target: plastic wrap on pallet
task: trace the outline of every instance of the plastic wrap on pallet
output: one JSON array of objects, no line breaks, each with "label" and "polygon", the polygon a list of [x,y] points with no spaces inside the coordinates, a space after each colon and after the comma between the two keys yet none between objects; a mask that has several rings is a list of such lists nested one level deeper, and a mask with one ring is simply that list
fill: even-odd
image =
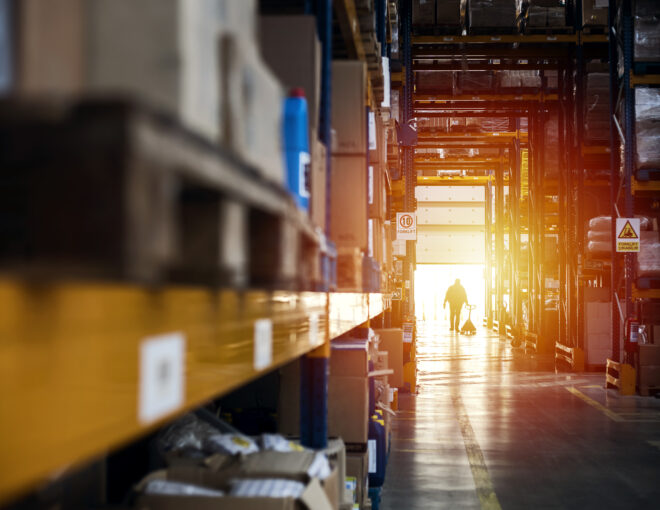
[{"label": "plastic wrap on pallet", "polygon": [[635,88],[635,95],[636,134],[637,156],[637,163],[639,168],[660,168],[660,89],[652,88]]},{"label": "plastic wrap on pallet", "polygon": [[462,92],[469,91],[491,91],[494,85],[494,73],[490,71],[473,71],[469,72],[460,72],[458,78],[458,86]]},{"label": "plastic wrap on pallet", "polygon": [[645,61],[660,62],[660,2],[657,0],[636,0],[635,4],[634,21],[634,58],[638,61]]},{"label": "plastic wrap on pallet", "polygon": [[499,71],[497,74],[497,85],[501,88],[518,88],[522,87],[529,88],[539,88],[541,85],[541,79],[539,71],[531,70],[510,70],[508,71]]},{"label": "plastic wrap on pallet", "polygon": [[589,241],[587,245],[587,251],[591,256],[596,258],[601,257],[605,257],[609,258],[611,254],[611,241]]},{"label": "plastic wrap on pallet", "polygon": [[545,126],[544,153],[545,178],[555,178],[558,176],[559,168],[559,152],[560,150],[558,140],[558,118],[556,114],[553,114],[546,119]]},{"label": "plastic wrap on pallet", "polygon": [[637,256],[637,275],[640,277],[656,277],[660,276],[660,242],[658,241],[656,236],[656,240],[645,241],[643,236],[641,240],[640,251]]},{"label": "plastic wrap on pallet", "polygon": [[526,17],[526,26],[530,28],[552,28],[565,27],[566,23],[566,16],[565,7],[562,6],[548,7],[536,5],[530,5]]},{"label": "plastic wrap on pallet", "polygon": [[[597,216],[589,220],[588,226],[589,230],[596,231],[603,231],[610,232],[611,226],[611,216]],[[648,217],[644,216],[637,215],[636,217],[640,219],[640,229],[643,231],[650,230],[652,223]]]},{"label": "plastic wrap on pallet", "polygon": [[420,72],[416,73],[416,81],[415,85],[417,93],[436,93],[440,92],[450,94],[454,93],[455,85],[455,73],[452,71],[435,71],[433,72]]},{"label": "plastic wrap on pallet", "polygon": [[520,0],[469,0],[469,19],[471,28],[515,28],[521,5]]}]

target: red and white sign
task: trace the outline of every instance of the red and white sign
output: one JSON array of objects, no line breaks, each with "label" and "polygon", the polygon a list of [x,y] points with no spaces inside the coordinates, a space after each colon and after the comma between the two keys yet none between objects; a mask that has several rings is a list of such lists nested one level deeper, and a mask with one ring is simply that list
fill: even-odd
[{"label": "red and white sign", "polygon": [[415,213],[403,212],[405,213],[397,213],[397,240],[416,240],[416,217]]}]

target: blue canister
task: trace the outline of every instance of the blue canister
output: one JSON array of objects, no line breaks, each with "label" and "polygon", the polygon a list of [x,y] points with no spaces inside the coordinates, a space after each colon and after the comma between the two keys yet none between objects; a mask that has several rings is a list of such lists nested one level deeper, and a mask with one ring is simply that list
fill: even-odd
[{"label": "blue canister", "polygon": [[287,178],[287,186],[298,206],[305,211],[309,211],[310,185],[310,166],[311,160],[309,150],[307,105],[304,90],[300,88],[291,89],[289,97],[285,99],[284,116],[284,147],[286,160]]}]

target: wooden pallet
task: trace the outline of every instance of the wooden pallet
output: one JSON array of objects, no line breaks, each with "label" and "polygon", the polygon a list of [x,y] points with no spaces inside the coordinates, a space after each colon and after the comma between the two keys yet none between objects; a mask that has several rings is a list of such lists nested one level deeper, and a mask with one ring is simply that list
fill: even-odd
[{"label": "wooden pallet", "polygon": [[309,290],[317,257],[319,238],[306,215],[296,208],[287,192],[217,146],[187,131],[174,119],[129,101],[92,100],[59,104],[51,101],[7,102],[0,104],[0,138],[12,149],[0,151],[0,259],[5,267],[31,277],[76,277],[126,280],[147,283],[204,283],[239,287],[253,285],[290,290]]}]

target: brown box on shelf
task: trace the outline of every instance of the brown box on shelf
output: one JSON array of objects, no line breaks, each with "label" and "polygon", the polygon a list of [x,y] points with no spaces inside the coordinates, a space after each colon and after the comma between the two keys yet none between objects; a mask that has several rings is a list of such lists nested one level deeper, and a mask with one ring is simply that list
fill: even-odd
[{"label": "brown box on shelf", "polygon": [[367,205],[368,198],[366,156],[334,156],[332,160],[331,185],[331,238],[338,248],[358,248],[364,252],[367,248]]},{"label": "brown box on shelf", "polygon": [[436,13],[435,15],[436,0],[412,0],[412,22],[414,26],[434,26]]},{"label": "brown box on shelf", "polygon": [[602,0],[582,0],[582,20],[583,26],[606,26],[608,23],[608,4]]},{"label": "brown box on shelf", "polygon": [[639,363],[640,367],[647,366],[660,366],[660,344],[639,344]]},{"label": "brown box on shelf", "polygon": [[366,154],[367,150],[366,127],[366,89],[367,77],[366,64],[360,61],[334,60],[332,66],[332,127],[336,131],[337,141],[336,148],[331,149],[338,154]]},{"label": "brown box on shelf", "polygon": [[380,337],[379,349],[388,352],[389,368],[393,369],[394,373],[388,377],[390,386],[394,388],[399,388],[403,387],[403,330],[399,328],[389,328],[385,329],[376,329],[375,331]]},{"label": "brown box on shelf", "polygon": [[354,502],[362,502],[368,489],[367,485],[368,471],[368,452],[361,453],[347,452],[346,459],[346,474],[347,478],[354,478],[356,487],[355,486]]},{"label": "brown box on shelf", "polygon": [[333,436],[339,436],[347,443],[366,443],[368,438],[368,377],[347,377],[330,375],[328,385],[328,433]]},{"label": "brown box on shelf", "polygon": [[326,192],[327,188],[326,184],[327,172],[326,149],[325,145],[316,139],[311,140],[311,167],[310,176],[311,184],[310,213],[312,221],[315,225],[321,228],[325,231],[326,203]]},{"label": "brown box on shelf", "polygon": [[639,388],[660,388],[660,364],[655,366],[640,366],[638,374],[639,376]]},{"label": "brown box on shelf", "polygon": [[261,16],[260,21],[260,32],[261,50],[264,60],[273,71],[286,89],[300,87],[304,89],[308,106],[310,144],[318,138],[321,71],[321,46],[317,36],[315,16],[302,15],[288,16],[276,15],[278,16]]},{"label": "brown box on shelf", "polygon": [[461,5],[464,0],[440,0],[436,2],[436,24],[446,26],[454,26],[461,27]]},{"label": "brown box on shelf", "polygon": [[361,292],[362,288],[362,264],[363,254],[361,250],[357,248],[337,248],[337,286],[339,290],[349,290],[357,292]]},{"label": "brown box on shelf", "polygon": [[368,214],[369,218],[377,218],[381,220],[385,220],[386,196],[386,177],[385,173],[386,169],[384,164],[374,164],[369,166],[368,171]]},{"label": "brown box on shelf", "polygon": [[367,377],[368,373],[368,352],[366,344],[362,345],[352,344],[347,345],[340,342],[333,342],[331,347],[330,366],[330,375],[334,376],[357,377]]}]

